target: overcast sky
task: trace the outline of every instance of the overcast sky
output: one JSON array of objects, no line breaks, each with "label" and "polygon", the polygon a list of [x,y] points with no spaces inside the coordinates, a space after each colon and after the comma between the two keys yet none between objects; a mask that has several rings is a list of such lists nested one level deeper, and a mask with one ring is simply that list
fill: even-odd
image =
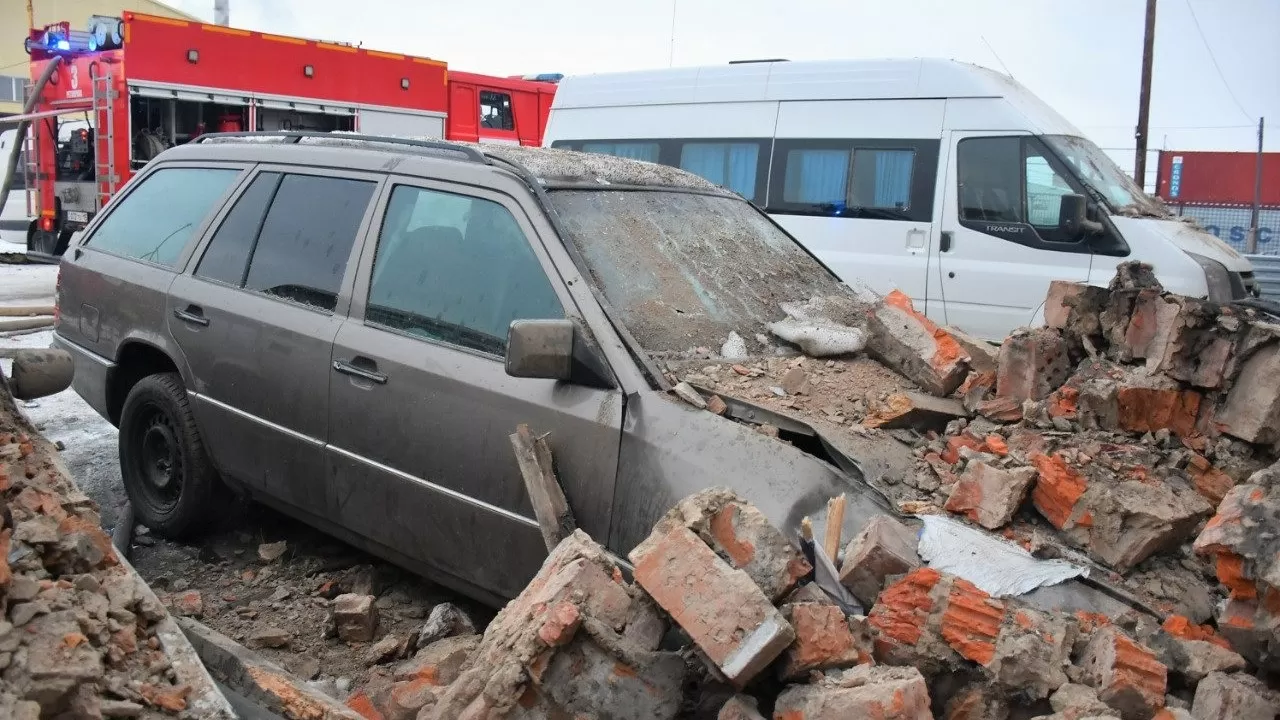
[{"label": "overcast sky", "polygon": [[[933,56],[969,61],[1008,72],[1108,149],[1132,148],[1137,108],[1145,1],[1141,0],[677,0],[449,0],[230,0],[232,26],[322,39],[361,42],[368,47],[428,56],[447,61],[451,69],[502,75],[542,72],[582,73],[725,63],[732,59],[783,57],[793,60]],[[1280,0],[1159,0],[1156,36],[1150,143],[1153,148],[1254,150],[1258,116],[1269,117],[1268,150],[1280,150]],[[171,0],[171,4],[211,20],[213,0]],[[1131,169],[1132,150],[1111,153]]]}]

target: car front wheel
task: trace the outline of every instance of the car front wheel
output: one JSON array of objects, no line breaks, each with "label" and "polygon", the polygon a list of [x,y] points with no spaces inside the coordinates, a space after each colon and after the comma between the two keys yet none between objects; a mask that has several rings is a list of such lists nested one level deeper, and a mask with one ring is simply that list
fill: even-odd
[{"label": "car front wheel", "polygon": [[119,428],[119,452],[123,483],[138,522],[167,537],[185,537],[197,534],[216,519],[227,492],[209,458],[194,419],[181,377],[174,372],[145,377],[131,389],[123,406]]}]

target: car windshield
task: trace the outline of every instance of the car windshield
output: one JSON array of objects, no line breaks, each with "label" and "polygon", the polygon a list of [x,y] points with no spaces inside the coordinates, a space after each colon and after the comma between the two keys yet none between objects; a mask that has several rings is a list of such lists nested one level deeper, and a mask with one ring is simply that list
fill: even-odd
[{"label": "car windshield", "polygon": [[1164,217],[1169,214],[1160,204],[1144,193],[1134,180],[1122,171],[1108,155],[1091,141],[1083,138],[1071,136],[1044,136],[1044,140],[1075,170],[1078,179],[1107,201],[1114,212],[1125,214]]},{"label": "car windshield", "polygon": [[646,352],[661,356],[703,347],[717,353],[733,331],[746,341],[749,352],[762,348],[755,335],[767,332],[766,325],[785,317],[778,304],[852,293],[792,239],[747,202],[735,197],[662,190],[560,190],[551,190],[550,197],[568,237],[583,256],[594,283],[620,315],[622,322]]}]

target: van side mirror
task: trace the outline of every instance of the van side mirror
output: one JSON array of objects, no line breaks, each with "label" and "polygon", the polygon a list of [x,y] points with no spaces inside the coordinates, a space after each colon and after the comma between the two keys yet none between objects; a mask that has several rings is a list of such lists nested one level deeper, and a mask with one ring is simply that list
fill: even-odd
[{"label": "van side mirror", "polygon": [[505,365],[507,374],[514,377],[555,380],[598,388],[615,388],[611,372],[595,350],[589,346],[578,327],[573,321],[565,319],[527,319],[513,321],[509,327]]},{"label": "van side mirror", "polygon": [[1102,224],[1087,219],[1088,202],[1084,195],[1076,194],[1067,194],[1060,197],[1059,227],[1072,239],[1081,239],[1086,235],[1096,234],[1102,230]]}]

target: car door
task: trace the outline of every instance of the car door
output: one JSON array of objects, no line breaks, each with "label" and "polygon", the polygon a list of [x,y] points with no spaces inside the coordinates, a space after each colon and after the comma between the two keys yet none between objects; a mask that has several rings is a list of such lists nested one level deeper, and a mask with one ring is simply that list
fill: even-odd
[{"label": "car door", "polygon": [[349,304],[356,239],[366,227],[380,177],[339,171],[263,167],[244,187],[190,268],[170,286],[168,301],[169,330],[184,354],[197,419],[213,461],[223,473],[300,510],[319,516],[326,506],[322,482],[324,467],[323,447],[328,435],[328,391],[332,342]]},{"label": "car door", "polygon": [[780,140],[776,143],[768,207],[779,223],[846,282],[864,284],[882,295],[896,289],[908,294],[922,312],[928,308],[927,283],[933,227],[933,206],[939,141],[870,139],[864,140]]},{"label": "car door", "polygon": [[573,297],[554,269],[540,238],[554,236],[546,220],[532,221],[512,197],[467,186],[403,179],[392,182],[375,241],[366,248],[349,319],[341,325],[333,350],[327,471],[334,522],[426,567],[425,571],[459,588],[513,598],[547,556],[509,440],[520,422],[549,437],[557,472],[581,528],[606,538],[621,430],[621,392],[506,375],[504,361],[507,328],[514,319],[577,317]]},{"label": "car door", "polygon": [[1068,172],[1037,138],[1023,134],[992,135],[978,132],[952,132],[948,178],[941,220],[944,233],[938,248],[937,266],[946,322],[983,339],[998,340],[1029,321],[1043,302],[1051,280],[1086,281],[1092,260],[1090,244],[1083,235],[1072,234],[1059,227],[1061,196],[1078,192]]}]

